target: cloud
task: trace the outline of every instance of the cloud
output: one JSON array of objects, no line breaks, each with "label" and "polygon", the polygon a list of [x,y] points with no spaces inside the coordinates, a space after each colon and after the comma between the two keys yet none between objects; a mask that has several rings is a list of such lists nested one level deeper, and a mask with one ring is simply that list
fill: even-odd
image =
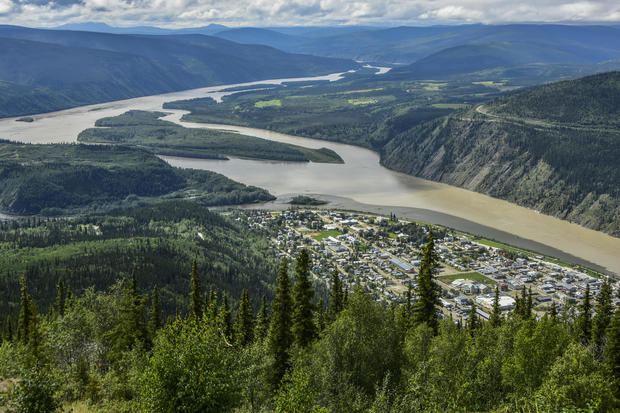
[{"label": "cloud", "polygon": [[553,22],[620,22],[620,3],[616,0],[572,1],[560,0],[523,0],[519,2],[510,0],[231,0],[0,0],[0,23],[20,24],[34,26],[53,26],[66,23],[98,21],[118,26],[151,24],[172,27],[203,26],[213,22],[233,26],[271,26],[347,24],[412,24],[460,23]]}]

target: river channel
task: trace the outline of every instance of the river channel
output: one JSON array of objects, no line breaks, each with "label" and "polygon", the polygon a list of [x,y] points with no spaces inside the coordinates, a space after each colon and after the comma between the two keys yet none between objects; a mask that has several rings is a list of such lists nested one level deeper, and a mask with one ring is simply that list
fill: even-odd
[{"label": "river channel", "polygon": [[[349,145],[292,136],[259,129],[232,126],[181,122],[184,111],[165,109],[169,115],[163,118],[189,127],[225,129],[270,140],[295,144],[312,148],[327,147],[337,152],[344,159],[344,164],[330,164],[260,161],[240,159],[220,160],[207,160],[171,157],[162,158],[176,167],[206,169],[221,173],[237,181],[267,189],[280,199],[265,207],[283,207],[283,200],[294,194],[314,194],[330,201],[333,207],[383,213],[395,212],[400,216],[445,225],[579,263],[620,275],[620,239],[564,221],[491,197],[443,184],[416,178],[389,170],[379,164],[379,155],[369,150]],[[266,80],[242,84],[210,87],[87,106],[35,116],[33,123],[17,122],[15,118],[0,119],[0,138],[33,143],[75,142],[79,132],[94,125],[98,118],[118,115],[130,110],[162,110],[163,103],[175,100],[208,97],[218,100],[230,93],[221,91],[232,87],[271,84],[312,79],[333,81],[339,78],[339,73],[327,76],[312,78]]]}]

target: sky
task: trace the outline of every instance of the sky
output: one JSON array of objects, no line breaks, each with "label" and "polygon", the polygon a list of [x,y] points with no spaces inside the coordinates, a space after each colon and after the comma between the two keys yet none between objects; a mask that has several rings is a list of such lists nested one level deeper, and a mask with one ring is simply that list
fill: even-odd
[{"label": "sky", "polygon": [[147,25],[172,28],[205,26],[211,23],[223,24],[234,27],[245,26],[344,25],[425,25],[436,24],[534,22],[593,23],[620,23],[620,0],[578,1],[548,0],[337,0],[51,0],[0,0],[0,24],[12,24],[39,27],[55,26],[68,23],[93,22],[104,22],[114,26],[124,26]]}]

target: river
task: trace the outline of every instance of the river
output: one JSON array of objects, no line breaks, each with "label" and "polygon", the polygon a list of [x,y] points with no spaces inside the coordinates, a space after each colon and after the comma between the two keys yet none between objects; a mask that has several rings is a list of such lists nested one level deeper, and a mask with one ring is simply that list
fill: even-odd
[{"label": "river", "polygon": [[[443,184],[416,178],[389,170],[379,165],[379,154],[360,147],[292,136],[254,128],[179,122],[184,111],[165,109],[170,114],[163,118],[190,127],[225,129],[266,139],[314,148],[327,147],[337,152],[344,160],[345,164],[327,164],[261,161],[234,159],[225,161],[164,157],[170,164],[181,167],[213,170],[241,182],[262,187],[281,198],[272,206],[282,205],[282,200],[292,194],[315,194],[329,200],[336,207],[386,213],[395,212],[401,216],[449,226],[562,258],[620,275],[620,239],[564,221],[491,197]],[[31,123],[15,122],[16,118],[0,120],[0,137],[24,142],[41,143],[74,142],[81,131],[92,126],[97,119],[108,116],[116,116],[128,110],[162,110],[163,103],[175,100],[205,97],[217,99],[234,92],[221,92],[231,87],[273,84],[312,78],[266,80],[243,84],[211,87],[94,105],[34,116],[35,121]],[[311,79],[337,81],[341,73]]]}]

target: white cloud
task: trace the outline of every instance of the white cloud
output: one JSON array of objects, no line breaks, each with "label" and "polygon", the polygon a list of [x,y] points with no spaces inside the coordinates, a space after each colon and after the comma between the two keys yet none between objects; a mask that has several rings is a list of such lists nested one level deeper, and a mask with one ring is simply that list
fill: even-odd
[{"label": "white cloud", "polygon": [[239,26],[315,25],[340,23],[359,24],[374,24],[383,23],[406,24],[463,23],[479,22],[487,23],[526,22],[593,22],[597,21],[620,22],[620,3],[616,0],[569,1],[563,0],[524,0],[517,3],[513,0],[52,0],[0,0],[0,23],[6,23],[39,26],[51,26],[72,22],[100,21],[119,26],[149,24],[167,27],[201,26],[211,23],[218,23]]}]

